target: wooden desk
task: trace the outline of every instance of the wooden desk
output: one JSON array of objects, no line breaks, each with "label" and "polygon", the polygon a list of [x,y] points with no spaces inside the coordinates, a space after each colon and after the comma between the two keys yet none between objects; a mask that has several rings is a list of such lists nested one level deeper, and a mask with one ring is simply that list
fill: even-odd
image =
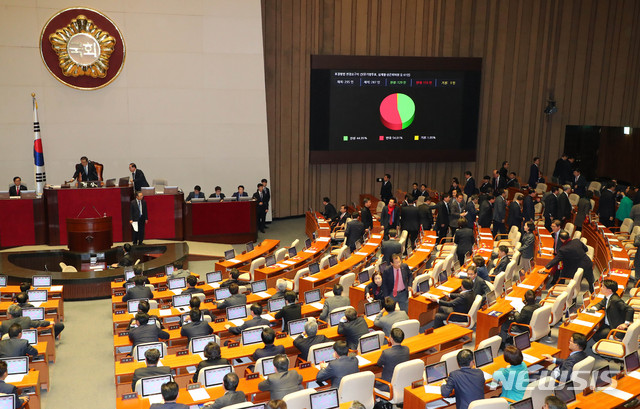
[{"label": "wooden desk", "polygon": [[236,255],[233,260],[220,260],[215,263],[215,270],[225,272],[233,268],[239,268],[243,266],[248,265],[257,258],[261,257],[265,257],[273,253],[278,247],[280,243],[280,240],[266,239],[256,245],[252,251]]},{"label": "wooden desk", "polygon": [[185,240],[189,240],[222,243],[238,243],[255,242],[257,238],[257,220],[256,215],[257,203],[254,199],[249,201],[197,202],[184,204],[184,234]]},{"label": "wooden desk", "polygon": [[[421,326],[433,321],[439,305],[424,295],[409,297],[408,312],[409,318],[419,320]],[[451,275],[443,285],[431,287],[428,293],[434,295],[441,296],[445,294],[445,292],[449,293],[456,292],[461,286],[462,279],[452,276]],[[448,289],[446,291],[440,288],[444,286]]]},{"label": "wooden desk", "polygon": [[[576,401],[568,404],[568,408],[596,408],[600,409],[621,407],[621,405],[626,401],[606,393],[600,390],[598,390],[586,396],[581,393],[576,396]],[[636,378],[638,371],[635,371],[634,377],[627,375],[616,381],[615,389],[629,393],[634,397],[638,397],[640,394],[640,379]]]},{"label": "wooden desk", "polygon": [[[55,300],[49,299],[48,301],[40,303],[38,306],[45,309],[45,320],[48,320],[57,322],[61,321],[62,316],[60,307],[61,303],[60,300]],[[7,315],[7,311],[9,307],[14,303],[12,302],[4,302],[0,302],[0,315]]]},{"label": "wooden desk", "polygon": [[36,370],[31,369],[20,382],[13,382],[12,384],[17,387],[19,394],[28,394],[29,398],[28,409],[40,409],[41,405],[40,373]]},{"label": "wooden desk", "polygon": [[317,212],[312,213],[307,211],[305,214],[305,232],[308,238],[313,238],[313,233],[316,233],[316,237],[330,237],[330,227],[329,223],[325,220],[321,213]]}]

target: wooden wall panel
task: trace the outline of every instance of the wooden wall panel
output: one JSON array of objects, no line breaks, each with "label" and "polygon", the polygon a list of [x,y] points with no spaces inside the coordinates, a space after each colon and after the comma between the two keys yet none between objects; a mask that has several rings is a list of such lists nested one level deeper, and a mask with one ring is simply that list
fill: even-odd
[{"label": "wooden wall panel", "polygon": [[[354,202],[360,193],[378,193],[380,185],[374,179],[391,172],[394,188],[408,189],[414,181],[442,190],[447,188],[453,175],[462,178],[464,170],[470,169],[478,180],[506,159],[510,161],[512,169],[525,179],[532,156],[542,156],[542,170],[549,175],[564,146],[565,125],[640,126],[640,24],[640,1],[630,0],[262,0],[269,141],[275,218],[302,214],[309,205],[319,209],[322,196],[330,196],[335,204]],[[367,164],[309,165],[308,158],[310,58],[311,54],[483,57],[483,69],[477,157],[475,162],[404,163],[401,158],[393,164]],[[550,95],[555,96],[560,112],[547,119],[542,112]]]}]

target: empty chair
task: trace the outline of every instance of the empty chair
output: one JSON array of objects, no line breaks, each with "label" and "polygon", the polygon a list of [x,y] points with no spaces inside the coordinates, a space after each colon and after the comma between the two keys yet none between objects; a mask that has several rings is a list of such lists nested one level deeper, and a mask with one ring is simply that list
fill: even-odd
[{"label": "empty chair", "polygon": [[152,182],[152,187],[154,187],[157,192],[161,192],[160,191],[164,192],[164,187],[168,185],[168,181],[165,179],[153,179]]},{"label": "empty chair", "polygon": [[577,206],[579,201],[580,197],[578,194],[572,193],[570,194],[569,195],[569,201],[572,206]]},{"label": "empty chair", "polygon": [[311,406],[310,401],[310,395],[316,392],[316,390],[312,388],[309,388],[287,394],[282,399],[287,405],[288,408],[308,408]]},{"label": "empty chair", "polygon": [[299,293],[299,279],[309,275],[310,274],[308,266],[304,268],[300,269],[297,271],[295,276],[293,280],[293,290],[297,293]]},{"label": "empty chair", "polygon": [[323,257],[322,258],[320,262],[319,267],[321,270],[329,266],[329,260],[331,256],[330,254]]},{"label": "empty chair", "polygon": [[625,218],[622,222],[618,231],[615,236],[620,240],[624,240],[628,239],[632,230],[633,226],[633,220],[629,218]]},{"label": "empty chair", "polygon": [[504,285],[506,272],[503,271],[496,276],[494,281],[493,284],[495,288],[496,299],[497,298],[501,296],[504,289]]},{"label": "empty chair", "polygon": [[457,356],[460,351],[461,350],[453,350],[442,355],[439,362],[446,362],[448,372],[450,373],[455,370],[459,370],[459,366],[457,360]]},{"label": "empty chair", "polygon": [[290,248],[295,248],[299,243],[299,239],[296,239],[291,243]]},{"label": "empty chair", "polygon": [[385,205],[384,201],[378,201],[376,208],[375,215],[379,218],[382,211],[385,206]]},{"label": "empty chair", "polygon": [[[477,349],[475,350],[479,350],[488,346],[490,345],[493,356],[496,357],[499,355],[499,350],[502,340],[502,339],[499,335],[495,335],[495,336],[482,340],[478,345]],[[455,351],[456,353],[460,351]]]},{"label": "empty chair", "polygon": [[538,194],[542,194],[547,191],[547,185],[544,183],[537,183],[536,185],[536,189],[535,189]]},{"label": "empty chair", "polygon": [[276,249],[275,256],[276,262],[280,262],[280,261],[284,260],[288,250],[286,248],[282,248],[277,250]]},{"label": "empty chair", "polygon": [[[594,247],[587,245],[587,255],[592,262],[594,258],[595,251]],[[586,239],[582,238],[580,239],[586,241]]]},{"label": "empty chair", "polygon": [[532,398],[533,408],[542,408],[545,403],[545,399],[555,388],[556,381],[553,377],[547,376],[531,382],[525,391],[524,395],[524,399],[528,398]]},{"label": "empty chair", "polygon": [[424,362],[420,359],[414,359],[397,365],[394,370],[391,382],[387,382],[379,378],[375,379],[379,382],[387,384],[390,390],[389,392],[385,392],[378,389],[374,389],[375,395],[395,405],[404,403],[404,389],[409,386],[415,381],[423,379],[424,369]]},{"label": "empty chair", "polygon": [[564,230],[568,232],[570,237],[572,236],[575,230],[575,225],[572,223],[566,223],[564,229]]},{"label": "empty chair", "polygon": [[394,328],[398,328],[402,330],[406,339],[420,334],[420,325],[419,321],[414,319],[409,319],[411,320],[406,320],[397,322],[392,325],[392,329]]},{"label": "empty chair", "polygon": [[[640,335],[640,321],[635,321],[624,331],[613,329],[608,334],[607,338],[599,340],[593,347],[593,352],[607,358],[620,359],[629,354],[638,350],[638,342]],[[624,333],[624,338],[620,341],[614,337],[616,333]]]},{"label": "empty chair", "polygon": [[250,267],[249,273],[244,273],[240,275],[239,280],[244,281],[255,281],[255,270],[264,266],[266,262],[264,257],[258,257],[251,262]]},{"label": "empty chair", "polygon": [[469,404],[468,409],[509,409],[510,405],[508,401],[504,398],[499,397],[497,398],[487,398],[480,400],[473,401]]},{"label": "empty chair", "polygon": [[[454,312],[450,313],[446,321],[446,324],[452,323],[461,326],[468,328],[472,328],[476,325],[477,313],[482,303],[482,295],[476,295],[475,299],[472,305],[467,314]],[[467,320],[465,321],[450,321],[454,316],[463,317]]]},{"label": "empty chair", "polygon": [[550,325],[555,326],[562,318],[564,311],[566,307],[566,303],[567,293],[563,293],[552,301],[551,306],[551,314]]},{"label": "empty chair", "polygon": [[576,230],[573,235],[572,238],[573,239],[578,239],[578,240],[582,238],[582,234],[580,230]]},{"label": "empty chair", "polygon": [[[570,380],[580,385],[589,385],[591,374],[593,370],[595,363],[595,358],[590,356],[580,361],[573,366],[570,378]],[[582,384],[577,382],[582,381]]]},{"label": "empty chair", "polygon": [[595,181],[591,181],[587,188],[587,190],[589,190],[595,192],[599,192],[601,188],[601,182]]},{"label": "empty chair", "polygon": [[68,265],[63,262],[60,262],[59,265],[61,269],[62,272],[77,272],[77,271],[76,267]]},{"label": "empty chair", "polygon": [[375,403],[373,391],[374,389],[375,376],[373,372],[369,371],[365,371],[344,376],[338,388],[339,402],[347,402],[356,400],[360,402],[368,409],[372,409]]}]

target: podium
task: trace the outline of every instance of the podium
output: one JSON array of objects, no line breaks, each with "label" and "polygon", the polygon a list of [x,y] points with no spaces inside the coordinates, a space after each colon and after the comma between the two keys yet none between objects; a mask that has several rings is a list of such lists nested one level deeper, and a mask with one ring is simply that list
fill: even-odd
[{"label": "podium", "polygon": [[67,218],[66,223],[68,243],[69,250],[73,252],[86,253],[91,253],[102,252],[111,248],[113,244],[112,223],[111,215],[97,218]]}]

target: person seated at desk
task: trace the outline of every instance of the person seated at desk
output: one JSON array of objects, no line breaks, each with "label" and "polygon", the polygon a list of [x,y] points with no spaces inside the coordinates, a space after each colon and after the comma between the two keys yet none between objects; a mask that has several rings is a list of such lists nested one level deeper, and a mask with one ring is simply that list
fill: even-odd
[{"label": "person seated at desk", "polygon": [[[501,346],[503,349],[506,344],[511,343],[512,338],[508,333],[510,325],[513,323],[529,325],[534,311],[542,306],[536,302],[536,296],[533,290],[528,289],[525,293],[524,299],[525,305],[520,312],[515,311],[511,311],[507,320],[502,325],[500,333],[500,337],[502,338],[502,342]],[[520,327],[516,325],[513,332],[528,331],[528,327]]]},{"label": "person seated at desk", "polygon": [[[466,272],[468,280],[469,278],[473,283],[473,293],[476,295],[481,295],[483,304],[486,299],[486,295],[491,291],[485,280],[477,275],[477,269],[475,265],[470,265]],[[450,298],[455,298],[461,295],[463,293],[453,293],[449,294]]]},{"label": "person seated at desk", "polygon": [[238,188],[238,190],[232,194],[232,197],[236,198],[243,197],[248,197],[248,193],[244,191],[245,189],[243,185],[239,185]]},{"label": "person seated at desk", "polygon": [[188,287],[183,290],[182,290],[181,294],[204,294],[204,290],[201,288],[196,288],[198,282],[198,278],[197,277],[193,275],[189,275],[186,280],[187,286]]},{"label": "person seated at desk", "polygon": [[214,199],[219,201],[223,201],[225,197],[225,195],[221,192],[221,188],[220,186],[216,186],[214,190],[216,191],[210,195],[209,198],[210,199]]},{"label": "person seated at desk", "polygon": [[505,361],[510,365],[506,368],[502,368],[494,372],[492,376],[495,381],[500,383],[502,387],[502,391],[500,396],[514,401],[519,401],[523,399],[526,388],[529,383],[529,379],[527,365],[523,361],[523,356],[521,351],[513,345],[509,345],[504,350],[503,356]]},{"label": "person seated at desk", "polygon": [[8,374],[8,370],[6,361],[0,361],[0,394],[10,394],[14,395],[14,400],[15,404],[14,409],[17,409],[23,406],[29,402],[29,396],[19,396],[17,387],[11,384],[5,383],[5,379],[7,378]]},{"label": "person seated at desk", "polygon": [[227,359],[221,357],[221,349],[219,345],[215,342],[210,342],[205,346],[203,354],[206,359],[199,362],[196,368],[193,378],[193,383],[197,382],[198,376],[200,371],[208,367],[222,365],[229,365],[230,363]]},{"label": "person seated at desk", "polygon": [[9,189],[9,195],[12,196],[20,196],[20,192],[27,190],[27,187],[21,183],[21,177],[17,176],[13,178],[13,183],[14,183]]},{"label": "person seated at desk", "polygon": [[550,395],[545,398],[544,405],[541,409],[567,409],[567,406],[565,402],[553,395]]},{"label": "person seated at desk", "polygon": [[132,343],[132,350],[138,344],[150,342],[158,342],[159,339],[166,340],[170,338],[170,334],[154,325],[147,325],[150,317],[144,313],[137,313],[135,317],[136,323],[137,326],[129,331],[129,339]]},{"label": "person seated at desk", "polygon": [[29,343],[27,339],[21,339],[22,333],[22,328],[19,323],[15,323],[10,326],[8,333],[9,339],[0,340],[0,358],[24,356],[29,355],[34,356],[38,355],[38,351],[32,346]]},{"label": "person seated at desk", "polygon": [[210,335],[214,331],[207,321],[201,321],[202,314],[199,309],[191,309],[189,313],[190,322],[183,325],[180,332],[181,336],[187,337],[189,342],[193,337]]},{"label": "person seated at desk", "polygon": [[441,395],[444,397],[450,397],[455,389],[456,409],[467,409],[471,402],[484,399],[484,393],[485,379],[483,373],[480,369],[475,368],[474,357],[473,352],[468,349],[463,349],[456,355],[457,362],[460,369],[451,372],[445,382],[441,386]]},{"label": "person seated at desk", "polygon": [[266,409],[287,409],[287,405],[283,400],[277,399],[275,400],[270,400],[266,405]]},{"label": "person seated at desk", "polygon": [[289,393],[298,391],[303,389],[302,383],[303,378],[295,369],[289,370],[289,360],[285,354],[279,354],[274,357],[273,364],[277,372],[267,376],[267,379],[258,384],[258,389],[261,391],[270,391],[270,400],[281,399]]},{"label": "person seated at desk", "polygon": [[154,296],[152,290],[145,285],[145,277],[137,275],[133,277],[134,286],[128,289],[122,299],[122,302],[127,302],[128,300],[148,298],[146,299],[153,299]]},{"label": "person seated at desk", "polygon": [[[159,325],[161,329],[165,329],[164,328],[162,321],[158,316],[149,314],[150,306],[148,300],[141,300],[138,304],[138,309],[137,313],[142,313],[148,315],[149,319],[154,318]],[[135,316],[129,322],[127,330],[137,327]]]},{"label": "person seated at desk", "polygon": [[250,308],[252,314],[252,318],[246,321],[240,326],[233,326],[233,327],[229,324],[225,324],[225,328],[231,333],[235,335],[239,335],[243,330],[248,329],[254,327],[266,325],[266,326],[270,326],[270,321],[261,317],[263,311],[263,307],[257,303],[253,303]]},{"label": "person seated at desk", "polygon": [[127,267],[132,266],[134,265],[134,261],[130,253],[132,248],[131,244],[127,243],[125,243],[123,247],[123,256],[121,260],[117,263],[114,263],[110,266],[114,268],[123,267]]},{"label": "person seated at desk", "polygon": [[[26,292],[22,292],[17,295],[15,300],[17,304],[20,308],[32,308],[35,306],[28,302],[28,296]],[[54,333],[57,338],[62,331],[65,327],[63,323],[60,322],[58,323],[53,322]],[[48,326],[50,321],[41,321],[48,323],[42,326]],[[19,323],[22,325],[24,323]],[[27,326],[23,328],[28,328]],[[22,317],[23,319],[26,317]]]},{"label": "person seated at desk", "polygon": [[178,403],[176,401],[179,394],[179,385],[175,382],[171,381],[166,383],[161,386],[161,393],[164,403],[155,403],[151,405],[149,409],[189,409],[189,406],[184,404]]},{"label": "person seated at desk", "polygon": [[246,402],[246,397],[244,393],[236,390],[239,383],[239,378],[237,374],[233,372],[226,374],[223,378],[223,386],[225,391],[224,395],[218,398],[211,404],[205,404],[203,409],[221,409],[234,404]]},{"label": "person seated at desk", "polygon": [[283,345],[274,345],[274,343],[276,336],[275,332],[272,328],[268,327],[264,328],[261,334],[261,339],[265,346],[261,348],[256,349],[252,355],[252,359],[256,361],[261,358],[270,357],[275,356],[279,354],[285,354],[285,349]]},{"label": "person seated at desk", "polygon": [[201,310],[202,315],[207,315],[211,317],[212,322],[216,320],[214,316],[209,309],[201,309],[200,308],[201,303],[202,303],[199,297],[194,297],[192,296],[189,303],[190,309],[200,309],[200,312]]},{"label": "person seated at desk", "polygon": [[476,272],[479,277],[486,281],[490,280],[488,270],[485,264],[485,261],[483,257],[478,255],[474,255],[472,259],[474,264],[476,267]]},{"label": "person seated at desk", "polygon": [[396,310],[397,302],[391,297],[384,297],[383,308],[375,318],[374,323],[375,326],[381,328],[387,338],[390,334],[392,326],[397,322],[408,320],[410,320],[406,312],[402,310]]},{"label": "person seated at desk", "polygon": [[270,299],[275,299],[284,297],[284,296],[288,290],[287,280],[280,278],[281,279],[277,279],[275,288],[277,290],[275,294],[270,297]]},{"label": "person seated at desk", "polygon": [[160,358],[160,351],[155,348],[146,350],[144,355],[145,359],[146,367],[138,368],[134,371],[132,380],[131,389],[133,391],[135,391],[135,385],[141,378],[171,374],[171,368],[168,366],[157,366]]},{"label": "person seated at desk", "polygon": [[283,331],[288,333],[288,322],[294,320],[302,318],[301,311],[301,305],[296,302],[297,296],[295,292],[291,291],[287,291],[284,297],[286,305],[279,311],[275,314],[275,319],[282,319],[283,324]]},{"label": "person seated at desk", "polygon": [[205,198],[205,194],[200,190],[202,190],[200,186],[196,185],[195,187],[194,185],[194,190],[188,194],[187,198],[184,200],[188,203],[190,203],[192,199],[196,198],[198,199],[202,198],[203,199]]},{"label": "person seated at desk", "polygon": [[[387,382],[391,382],[395,368],[397,365],[410,359],[410,350],[408,346],[401,345],[405,336],[403,331],[399,328],[395,328],[390,331],[391,348],[385,349],[382,352],[378,360],[376,365],[383,368],[382,369],[381,379]],[[389,392],[389,385],[380,382],[376,382],[375,388],[385,392]]]},{"label": "person seated at desk", "polygon": [[168,278],[180,278],[184,277],[185,278],[190,277],[191,273],[189,269],[183,269],[184,265],[182,261],[181,262],[180,260],[173,263],[174,269],[173,271]]},{"label": "person seated at desk", "polygon": [[324,197],[323,199],[324,211],[322,214],[323,216],[327,222],[331,222],[332,220],[338,216],[338,214],[336,210],[334,205],[330,202],[330,198],[328,197]]},{"label": "person seated at desk", "polygon": [[229,307],[241,305],[246,305],[247,301],[247,298],[245,294],[239,294],[239,287],[237,283],[232,283],[229,287],[229,291],[231,295],[222,301],[216,303],[217,309],[225,309]]},{"label": "person seated at desk", "polygon": [[319,319],[326,322],[329,315],[334,309],[341,307],[345,307],[350,305],[349,297],[342,295],[343,291],[343,286],[337,282],[333,287],[333,296],[325,298],[325,300],[322,311],[319,317]]},{"label": "person seated at desk", "polygon": [[239,286],[245,286],[250,284],[250,282],[244,281],[239,279],[241,272],[236,268],[232,268],[230,272],[230,278],[224,281],[220,284],[220,287],[223,288],[230,287],[230,285],[234,283],[238,285]]},{"label": "person seated at desk", "polygon": [[349,349],[355,350],[357,349],[359,340],[361,336],[367,334],[369,329],[365,320],[362,316],[358,316],[357,311],[352,307],[345,310],[345,315],[338,324],[337,332],[345,337]]},{"label": "person seated at desk", "polygon": [[570,380],[574,365],[588,357],[588,355],[585,351],[588,341],[585,335],[578,333],[573,333],[569,341],[569,350],[571,351],[569,357],[565,359],[555,358],[548,354],[542,354],[546,362],[556,364],[556,366],[550,375],[561,382],[565,382]]},{"label": "person seated at desk", "polygon": [[[15,304],[8,306],[7,313],[11,318],[2,322],[0,326],[0,337],[5,334],[8,333],[11,326],[16,323],[20,325],[22,329],[31,328],[45,327],[50,325],[50,322],[46,320],[31,320],[31,318],[22,315],[22,308]],[[56,339],[64,327],[64,324],[60,323],[62,325],[57,330],[54,325],[54,332]]]},{"label": "person seated at desk", "polygon": [[[439,309],[435,316],[433,328],[438,328],[444,326],[444,322],[452,312],[467,314],[469,311],[475,299],[475,295],[473,291],[473,283],[470,279],[466,278],[462,280],[462,289],[461,293],[450,301],[446,301],[442,299],[437,299],[436,301],[439,305]],[[465,317],[456,316],[454,315],[451,319],[451,321],[464,321]]]},{"label": "person seated at desk", "polygon": [[304,326],[304,331],[302,335],[295,338],[293,344],[300,352],[299,357],[304,360],[307,360],[310,348],[315,345],[326,342],[331,342],[331,340],[324,335],[317,335],[318,327],[316,320],[311,317]]},{"label": "person seated at desk", "polygon": [[[490,262],[495,266],[493,274],[488,277],[493,281],[498,274],[506,270],[506,268],[510,261],[508,254],[510,249],[505,245],[500,245],[498,248],[498,255],[496,259]],[[491,264],[487,268],[492,269]]]},{"label": "person seated at desk", "polygon": [[366,285],[365,290],[365,295],[369,303],[375,300],[384,300],[384,295],[382,289],[382,275],[379,271],[375,271],[372,276],[370,283]]},{"label": "person seated at desk", "polygon": [[[600,328],[593,337],[594,341],[596,342],[607,337],[608,334],[611,329],[626,330],[634,319],[634,309],[623,301],[617,294],[618,288],[618,283],[613,280],[607,279],[602,282],[600,293],[605,297],[591,309],[597,311],[603,309],[605,310],[605,319]],[[623,334],[617,333],[615,338],[622,339]]]},{"label": "person seated at desk", "polygon": [[75,171],[72,178],[69,182],[72,182],[76,180],[89,181],[99,181],[97,171],[93,162],[89,161],[86,156],[82,156],[80,160],[81,163],[75,165]]},{"label": "person seated at desk", "polygon": [[316,377],[317,382],[331,381],[331,386],[335,388],[339,388],[342,378],[345,376],[359,372],[358,359],[354,356],[348,356],[349,349],[346,342],[340,339],[333,344],[334,354],[335,359],[328,363],[324,362],[320,363],[320,369]]},{"label": "person seated at desk", "polygon": [[151,284],[149,279],[148,277],[143,275],[143,267],[140,265],[134,265],[133,267],[134,275],[125,282],[123,283],[123,287],[126,287],[127,282],[128,283],[134,283],[136,277],[142,277],[143,281],[145,285],[150,284]]}]

